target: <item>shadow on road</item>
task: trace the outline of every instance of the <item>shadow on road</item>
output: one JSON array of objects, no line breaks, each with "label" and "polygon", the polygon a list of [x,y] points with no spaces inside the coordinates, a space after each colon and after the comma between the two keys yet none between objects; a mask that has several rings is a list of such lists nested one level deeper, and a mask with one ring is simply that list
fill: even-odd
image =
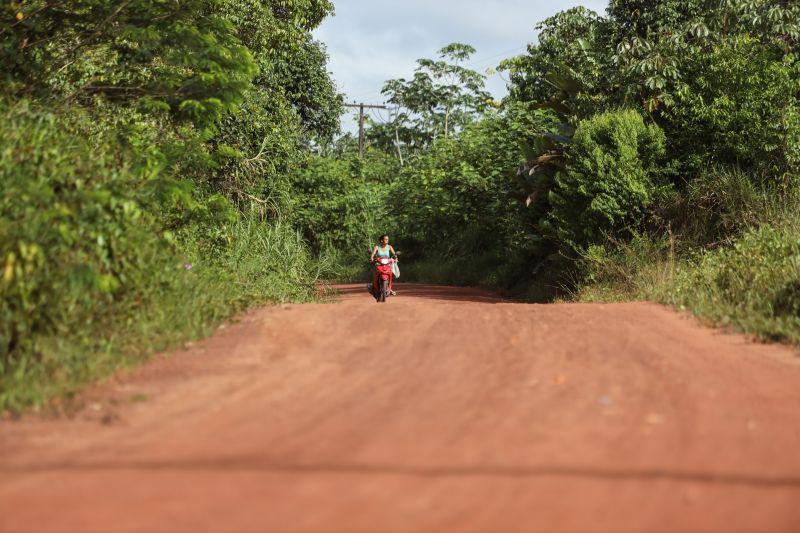
[{"label": "shadow on road", "polygon": [[239,471],[285,474],[312,475],[362,475],[380,476],[384,475],[435,478],[489,477],[496,478],[584,478],[613,481],[668,481],[723,485],[734,485],[767,488],[800,488],[800,477],[776,477],[726,473],[661,469],[646,469],[634,470],[560,466],[507,466],[503,465],[449,466],[404,466],[373,464],[297,464],[266,461],[260,458],[224,458],[220,459],[179,461],[151,461],[72,463],[47,465],[43,464],[27,466],[0,468],[1,473],[63,472],[128,471]]},{"label": "shadow on road", "polygon": [[[495,293],[485,289],[465,287],[455,287],[427,284],[405,283],[396,283],[394,287],[398,298],[418,298],[457,302],[484,303],[517,303],[513,300],[505,299]],[[348,298],[362,296],[366,298],[371,298],[366,289],[366,283],[358,284],[339,285],[332,287],[342,296]]]}]

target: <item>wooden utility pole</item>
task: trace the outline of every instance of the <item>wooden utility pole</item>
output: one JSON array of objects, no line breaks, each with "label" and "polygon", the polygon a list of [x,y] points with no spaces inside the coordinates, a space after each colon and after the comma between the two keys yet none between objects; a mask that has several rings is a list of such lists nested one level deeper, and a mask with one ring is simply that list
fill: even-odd
[{"label": "wooden utility pole", "polygon": [[387,106],[377,105],[370,105],[362,103],[354,103],[352,104],[345,104],[346,107],[359,108],[359,157],[363,157],[364,153],[364,109],[387,109]]}]

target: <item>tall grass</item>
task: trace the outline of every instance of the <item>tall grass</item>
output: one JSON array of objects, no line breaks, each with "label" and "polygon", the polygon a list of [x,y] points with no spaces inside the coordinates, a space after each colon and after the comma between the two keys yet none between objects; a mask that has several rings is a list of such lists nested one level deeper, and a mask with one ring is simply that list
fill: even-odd
[{"label": "tall grass", "polygon": [[642,299],[657,301],[688,310],[711,323],[754,335],[762,340],[776,340],[800,345],[800,199],[797,190],[780,186],[763,186],[738,171],[720,171],[690,187],[682,201],[683,208],[677,233],[652,233],[638,236],[629,242],[616,242],[606,247],[591,249],[582,260],[586,280],[575,293],[576,299],[584,301],[607,301]]},{"label": "tall grass", "polygon": [[729,168],[713,168],[686,184],[685,190],[674,197],[675,201],[664,205],[657,214],[668,222],[672,232],[680,237],[678,246],[687,249],[720,245],[728,243],[750,228],[781,219],[798,205],[797,190],[785,183],[774,183],[766,177],[751,175],[735,167]]},{"label": "tall grass", "polygon": [[731,246],[707,252],[680,264],[669,284],[664,286],[656,293],[661,301],[688,309],[703,319],[744,332],[751,333],[764,340],[785,341],[800,345],[800,216],[793,215],[782,220],[750,229]]},{"label": "tall grass", "polygon": [[153,353],[209,334],[221,323],[247,308],[267,303],[309,301],[318,298],[316,282],[320,274],[319,263],[313,259],[299,235],[290,227],[277,223],[267,224],[246,216],[232,226],[230,249],[224,256],[209,259],[196,252],[182,257],[176,254],[161,272],[153,272],[149,282],[137,288],[136,294],[108,306],[99,306],[91,322],[73,325],[67,334],[44,334],[36,338],[35,348],[19,355],[15,364],[10,364],[0,378],[0,410],[18,410],[25,406],[40,404],[53,396],[74,394],[83,385],[108,375],[118,369],[138,364]]}]

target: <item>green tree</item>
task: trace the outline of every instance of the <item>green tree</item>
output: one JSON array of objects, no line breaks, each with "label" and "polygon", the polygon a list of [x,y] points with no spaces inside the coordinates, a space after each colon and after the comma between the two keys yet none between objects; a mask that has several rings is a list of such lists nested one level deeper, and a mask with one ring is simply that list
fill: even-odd
[{"label": "green tree", "polygon": [[339,131],[339,118],[342,113],[342,97],[338,93],[327,71],[327,56],[323,44],[313,39],[311,33],[334,8],[327,0],[296,0],[292,1],[264,0],[225,0],[220,10],[223,14],[237,29],[238,36],[251,52],[259,66],[260,72],[253,84],[263,92],[284,97],[298,114],[305,133],[320,140],[326,140]]},{"label": "green tree", "polygon": [[783,54],[795,53],[800,34],[800,5],[780,0],[731,0],[722,2],[663,0],[656,2],[620,1],[613,2],[609,9],[616,45],[613,63],[618,66],[619,84],[623,96],[629,100],[639,99],[650,112],[673,103],[674,92],[692,82],[696,60],[701,59],[714,48],[742,37],[753,38],[759,45]]},{"label": "green tree", "polygon": [[658,198],[664,184],[660,178],[660,163],[665,153],[663,132],[654,124],[646,125],[639,114],[629,109],[599,114],[581,123],[576,132],[573,145],[569,148],[567,169],[556,176],[556,186],[550,193],[551,212],[549,217],[552,229],[561,241],[574,250],[585,250],[587,246],[604,242],[607,237],[622,237],[641,226],[648,214],[648,210]]},{"label": "green tree", "polygon": [[236,36],[234,26],[214,11],[216,3],[210,0],[188,0],[184,2],[153,2],[142,0],[115,2],[103,0],[49,1],[17,2],[17,9],[3,10],[0,31],[2,83],[6,93],[89,103],[99,95],[116,102],[137,103],[151,109],[167,109],[180,118],[185,118],[205,127],[240,105],[244,93],[258,70],[252,55]]},{"label": "green tree", "polygon": [[476,51],[473,47],[459,43],[453,43],[439,50],[439,59],[417,59],[418,67],[411,81],[402,78],[386,81],[382,93],[388,96],[388,101],[403,109],[383,133],[395,138],[395,130],[402,130],[405,143],[416,149],[423,148],[439,137],[447,138],[487,110],[492,100],[490,94],[484,90],[485,76],[462,65]]},{"label": "green tree", "polygon": [[775,182],[795,174],[800,168],[800,110],[798,99],[800,92],[800,63],[792,56],[781,57],[776,51],[762,45],[753,37],[743,36],[728,39],[699,55],[686,68],[688,81],[674,91],[674,104],[664,109],[661,122],[669,138],[670,150],[685,176],[699,173],[714,165],[736,166]]},{"label": "green tree", "polygon": [[[539,31],[536,44],[529,44],[527,53],[502,61],[499,68],[509,71],[510,85],[510,101],[544,102],[558,95],[564,89],[550,79],[554,71],[569,70],[569,77],[582,88],[581,94],[585,97],[605,92],[609,81],[610,52],[607,41],[608,33],[607,22],[594,12],[580,6],[558,13],[535,26]],[[601,98],[585,101],[586,113],[590,113],[603,103]]]}]

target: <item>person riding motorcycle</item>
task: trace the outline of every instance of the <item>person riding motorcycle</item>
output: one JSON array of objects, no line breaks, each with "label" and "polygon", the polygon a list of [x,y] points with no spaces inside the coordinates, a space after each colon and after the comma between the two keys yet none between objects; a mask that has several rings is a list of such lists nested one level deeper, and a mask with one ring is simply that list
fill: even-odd
[{"label": "person riding motorcycle", "polygon": [[[387,258],[392,257],[395,262],[399,262],[395,251],[389,243],[389,234],[385,234],[380,237],[380,243],[373,248],[370,258],[370,263],[374,262],[376,256],[379,258]],[[378,282],[377,271],[373,268],[372,283],[371,287],[378,287]],[[390,289],[389,294],[392,295],[396,295],[395,291]]]}]

